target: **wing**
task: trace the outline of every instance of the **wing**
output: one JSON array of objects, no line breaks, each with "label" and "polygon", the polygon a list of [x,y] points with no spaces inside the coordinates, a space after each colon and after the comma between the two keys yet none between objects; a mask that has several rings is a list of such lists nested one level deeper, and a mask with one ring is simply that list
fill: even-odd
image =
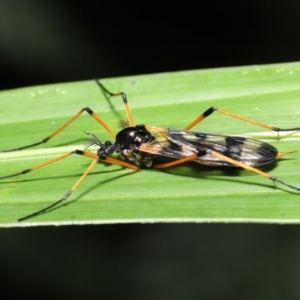
[{"label": "wing", "polygon": [[196,153],[200,156],[195,162],[206,165],[217,166],[233,166],[233,165],[210,155],[207,150],[212,150],[237,161],[241,162],[250,166],[260,166],[268,164],[272,162],[276,159],[278,152],[276,148],[264,142],[239,136],[231,136],[216,134],[203,133],[150,126],[146,126],[147,130],[155,137],[154,141],[148,144],[142,144],[139,149],[143,152],[174,158],[180,158],[189,156]]}]

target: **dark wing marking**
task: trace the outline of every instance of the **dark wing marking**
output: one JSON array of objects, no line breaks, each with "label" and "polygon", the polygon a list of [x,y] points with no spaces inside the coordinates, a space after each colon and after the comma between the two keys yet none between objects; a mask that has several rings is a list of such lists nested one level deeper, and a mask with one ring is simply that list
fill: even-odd
[{"label": "dark wing marking", "polygon": [[260,166],[268,164],[275,160],[278,152],[276,148],[264,142],[239,136],[231,136],[216,134],[203,133],[150,126],[145,126],[156,138],[151,144],[143,144],[139,149],[142,151],[154,154],[176,158],[180,158],[189,156],[198,152],[199,158],[195,162],[202,164],[214,166],[234,166],[226,162],[214,157],[209,154],[207,150],[212,150],[220,153],[235,160],[246,164],[250,166]]}]

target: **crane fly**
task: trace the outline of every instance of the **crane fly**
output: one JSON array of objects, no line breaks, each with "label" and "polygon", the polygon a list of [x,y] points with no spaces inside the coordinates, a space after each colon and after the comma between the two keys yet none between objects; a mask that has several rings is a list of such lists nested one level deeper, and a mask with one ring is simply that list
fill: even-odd
[{"label": "crane fly", "polygon": [[[97,80],[99,86],[108,97],[121,96],[128,120],[129,126],[115,134],[100,116],[88,107],[82,109],[55,131],[41,141],[24,146],[7,150],[0,151],[5,152],[19,151],[46,143],[60,133],[74,121],[86,112],[108,132],[114,140],[101,142],[95,134],[85,132],[90,138],[83,151],[77,149],[21,171],[0,177],[1,180],[25,174],[44,167],[73,155],[79,155],[89,157],[92,161],[80,178],[75,183],[59,200],[37,211],[17,220],[23,221],[47,212],[59,204],[67,200],[70,196],[96,165],[100,161],[111,164],[116,164],[135,171],[152,167],[158,169],[166,168],[192,161],[203,165],[229,167],[239,167],[252,172],[297,191],[300,191],[299,187],[294,186],[256,168],[271,163],[277,159],[293,152],[280,152],[273,146],[262,141],[244,137],[191,131],[193,127],[215,112],[277,132],[288,131],[299,131],[300,127],[283,129],[253,120],[216,107],[210,107],[182,130],[154,126],[142,124],[135,126],[128,102],[127,96],[124,92],[112,93],[101,83]],[[171,158],[171,161],[160,163],[156,161],[159,156]],[[92,146],[97,146],[97,153],[92,153],[86,150]],[[113,158],[114,153],[118,154],[120,158]]]}]

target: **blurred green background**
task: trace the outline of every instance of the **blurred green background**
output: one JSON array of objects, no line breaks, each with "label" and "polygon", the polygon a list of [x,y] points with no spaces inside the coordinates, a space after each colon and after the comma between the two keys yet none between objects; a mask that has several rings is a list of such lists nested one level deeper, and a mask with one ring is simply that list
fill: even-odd
[{"label": "blurred green background", "polygon": [[[300,259],[299,226],[260,225],[246,224],[135,224],[131,225],[115,225],[0,229],[0,251],[1,287],[14,296],[34,295],[43,298],[62,296],[75,299],[85,297],[92,299],[232,299],[237,297],[247,299],[298,299],[300,292],[298,281]],[[259,1],[199,2],[194,6],[181,3],[177,6],[173,2],[166,6],[146,3],[113,3],[103,4],[98,1],[11,1],[0,2],[0,88],[4,89],[48,83],[182,70],[295,61],[300,59],[299,19],[300,1],[273,1],[268,5]]]}]

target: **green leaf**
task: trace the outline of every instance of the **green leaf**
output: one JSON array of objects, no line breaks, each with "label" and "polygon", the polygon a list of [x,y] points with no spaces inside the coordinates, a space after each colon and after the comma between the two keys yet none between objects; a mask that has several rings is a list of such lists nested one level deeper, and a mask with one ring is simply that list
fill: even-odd
[{"label": "green leaf", "polygon": [[[2,226],[136,222],[241,222],[300,223],[300,193],[248,171],[232,168],[211,168],[190,163],[163,170],[147,169],[136,172],[114,165],[99,163],[69,198],[65,205],[22,223],[16,223],[17,219],[39,210],[58,200],[69,190],[91,162],[90,158],[74,155],[56,163],[27,174],[6,179],[0,181],[0,222]],[[300,63],[190,71],[107,79],[101,81],[109,90],[114,92],[125,91],[127,95],[135,123],[182,129],[199,115],[211,106],[219,107],[243,116],[283,128],[300,127]],[[96,112],[117,133],[126,119],[121,98],[115,97],[108,101],[95,82],[91,81],[55,84],[4,91],[0,93],[1,150],[23,146],[40,141],[58,128],[82,108],[88,106]],[[21,151],[0,154],[0,176],[18,172],[36,165],[63,153],[76,149],[83,149],[88,138],[82,131],[94,133],[102,141],[112,138],[94,119],[85,113],[61,133],[44,145]],[[281,151],[300,150],[299,133],[278,140],[273,132],[269,137],[265,129],[219,114],[215,113],[192,129],[201,132],[244,135],[250,132],[266,140]],[[261,169],[293,185],[300,186],[300,154],[298,152],[279,159],[276,163]]]}]

